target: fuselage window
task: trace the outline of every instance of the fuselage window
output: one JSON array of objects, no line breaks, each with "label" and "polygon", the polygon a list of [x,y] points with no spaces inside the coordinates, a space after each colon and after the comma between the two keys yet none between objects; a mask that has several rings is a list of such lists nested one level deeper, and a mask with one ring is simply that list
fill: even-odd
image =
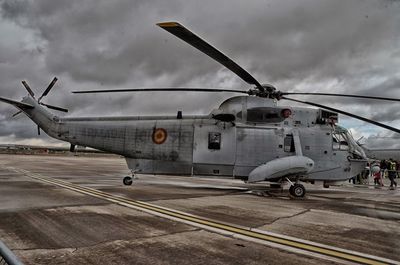
[{"label": "fuselage window", "polygon": [[259,108],[260,109],[249,109],[247,113],[247,121],[252,122],[279,122],[282,120],[278,113],[276,111],[272,110]]},{"label": "fuselage window", "polygon": [[292,135],[286,135],[284,139],[284,151],[287,152],[295,152],[294,140]]},{"label": "fuselage window", "polygon": [[[260,107],[258,108],[252,108],[247,110],[247,122],[258,123],[277,123],[282,122],[285,118],[281,116],[280,111],[282,110],[278,108],[264,107]],[[237,113],[237,118],[242,118],[242,112]]]},{"label": "fuselage window", "polygon": [[216,150],[220,150],[221,146],[221,133],[217,132],[209,132],[208,139],[208,149]]}]

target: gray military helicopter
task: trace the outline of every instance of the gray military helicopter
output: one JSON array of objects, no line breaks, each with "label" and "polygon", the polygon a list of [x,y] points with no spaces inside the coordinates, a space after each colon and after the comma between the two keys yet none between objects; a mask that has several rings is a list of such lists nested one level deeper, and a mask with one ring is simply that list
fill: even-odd
[{"label": "gray military helicopter", "polygon": [[[229,89],[183,88],[150,88],[107,90],[77,91],[72,93],[104,93],[158,91],[231,92],[243,94],[226,99],[218,108],[207,115],[184,116],[179,110],[176,116],[83,117],[59,117],[48,111],[45,107],[67,113],[67,109],[43,103],[42,99],[50,92],[58,78],[53,80],[38,99],[25,81],[21,81],[29,94],[21,102],[0,97],[0,100],[13,105],[20,110],[14,116],[22,112],[38,125],[38,133],[42,130],[52,137],[70,143],[72,152],[77,144],[124,156],[133,176],[124,176],[123,183],[131,186],[135,174],[208,175],[239,178],[249,183],[266,181],[290,184],[289,193],[295,197],[303,197],[307,191],[299,181],[323,181],[325,185],[334,182],[348,179],[360,173],[365,167],[367,158],[363,150],[355,141],[347,130],[337,125],[339,113],[400,133],[399,129],[350,113],[315,103],[290,98],[286,95],[312,95],[335,96],[400,101],[396,99],[355,95],[316,93],[301,93],[281,92],[271,85],[263,85],[241,67],[219,51],[177,22],[168,22],[156,24],[206,54],[229,69],[254,87],[246,91]],[[277,104],[280,99],[289,100],[318,107],[318,109],[304,107],[282,106]]]}]

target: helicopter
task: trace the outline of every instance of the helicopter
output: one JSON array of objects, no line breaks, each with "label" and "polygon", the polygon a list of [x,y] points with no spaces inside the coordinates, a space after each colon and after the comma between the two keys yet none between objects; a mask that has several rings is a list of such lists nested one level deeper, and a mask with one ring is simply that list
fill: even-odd
[{"label": "helicopter", "polygon": [[[132,176],[125,176],[122,181],[126,185],[131,185],[137,174],[190,175],[202,175],[237,178],[249,183],[268,182],[281,184],[290,183],[289,192],[293,197],[300,198],[305,196],[306,190],[302,182],[322,181],[327,188],[330,183],[346,180],[360,173],[366,167],[367,157],[362,147],[354,140],[349,131],[338,125],[338,114],[342,114],[400,133],[399,129],[344,111],[319,104],[286,97],[290,95],[313,95],[347,97],[396,101],[400,100],[388,98],[357,95],[318,93],[283,92],[268,84],[262,84],[239,65],[198,36],[177,22],[164,22],[157,25],[209,56],[230,70],[253,87],[248,90],[201,88],[149,88],[73,91],[76,94],[163,91],[221,93],[227,92],[241,94],[227,99],[216,109],[205,115],[185,115],[179,110],[176,115],[99,117],[59,117],[45,108],[68,113],[67,109],[43,103],[42,99],[52,90],[58,78],[54,78],[38,99],[26,81],[21,82],[29,94],[20,101],[0,97],[0,101],[14,105],[19,111],[12,116],[24,113],[38,126],[38,134],[42,130],[51,137],[71,143],[70,151],[74,151],[76,146],[85,146],[124,156]],[[318,108],[277,105],[281,99],[313,106]]]}]

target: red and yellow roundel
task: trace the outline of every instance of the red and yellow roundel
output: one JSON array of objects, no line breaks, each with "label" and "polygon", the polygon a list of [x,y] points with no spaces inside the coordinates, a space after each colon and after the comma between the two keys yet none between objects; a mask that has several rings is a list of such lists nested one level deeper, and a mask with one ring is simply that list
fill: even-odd
[{"label": "red and yellow roundel", "polygon": [[167,131],[165,129],[161,128],[156,128],[158,129],[155,129],[152,135],[152,139],[155,144],[161,144],[165,142],[167,138]]}]

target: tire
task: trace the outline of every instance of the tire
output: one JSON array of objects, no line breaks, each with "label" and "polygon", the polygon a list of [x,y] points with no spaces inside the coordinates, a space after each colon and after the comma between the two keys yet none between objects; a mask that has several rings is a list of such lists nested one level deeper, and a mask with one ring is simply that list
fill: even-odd
[{"label": "tire", "polygon": [[294,191],[294,186],[290,186],[289,189],[289,191],[290,195],[295,196]]},{"label": "tire", "polygon": [[131,186],[133,182],[132,177],[128,176],[126,176],[125,178],[124,176],[123,183],[123,184],[129,186],[130,184]]},{"label": "tire", "polygon": [[299,198],[303,198],[305,196],[306,192],[306,191],[305,187],[301,184],[293,184],[295,185],[291,186],[292,190],[291,195],[293,195],[295,197]]}]

